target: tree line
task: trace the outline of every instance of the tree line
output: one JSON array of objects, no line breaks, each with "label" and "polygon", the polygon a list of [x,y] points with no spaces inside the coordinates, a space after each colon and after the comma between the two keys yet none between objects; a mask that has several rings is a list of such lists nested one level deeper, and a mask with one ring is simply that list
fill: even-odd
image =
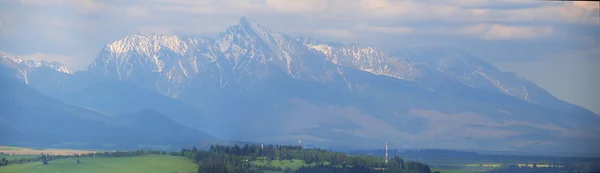
[{"label": "tree line", "polygon": [[[372,156],[351,156],[341,152],[336,152],[319,149],[305,149],[298,146],[276,145],[267,145],[265,146],[250,144],[229,146],[223,145],[212,145],[208,150],[198,150],[195,146],[191,149],[182,149],[177,153],[171,153],[174,155],[184,156],[190,159],[195,163],[199,165],[198,173],[222,173],[237,172],[248,173],[261,172],[265,170],[280,171],[288,173],[297,172],[301,173],[306,172],[349,172],[387,172],[410,173],[432,173],[428,165],[422,163],[411,161],[404,161],[400,156],[393,156],[386,165],[382,157]],[[292,161],[297,160],[303,161],[306,165],[296,170],[291,170],[267,165],[255,165],[250,163],[254,161],[260,161],[266,163],[279,160],[279,161],[288,160]]]}]

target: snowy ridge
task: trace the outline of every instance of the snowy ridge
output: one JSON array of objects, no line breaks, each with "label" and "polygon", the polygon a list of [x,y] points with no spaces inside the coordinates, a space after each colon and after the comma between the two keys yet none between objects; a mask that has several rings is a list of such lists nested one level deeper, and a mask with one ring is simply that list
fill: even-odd
[{"label": "snowy ridge", "polygon": [[[136,34],[127,36],[106,45],[98,58],[85,70],[94,74],[127,81],[137,80],[154,81],[154,82],[144,84],[165,94],[174,95],[177,87],[188,79],[191,75],[200,73],[198,62],[202,57],[209,57],[210,55],[201,55],[198,51],[203,50],[209,41],[205,39],[188,37],[184,38],[174,35],[166,35],[153,33],[148,35]],[[158,76],[153,78],[155,72]]]},{"label": "snowy ridge", "polygon": [[17,66],[17,64],[14,59],[6,57],[4,54],[0,53],[0,75],[2,76],[9,77],[13,77],[22,81],[29,84],[28,79],[26,73],[27,71],[19,69]]},{"label": "snowy ridge", "polygon": [[73,74],[73,73],[66,65],[56,62],[50,62],[42,60],[27,60],[15,59],[15,62],[18,64],[23,64],[33,69],[43,67],[49,67],[59,72],[67,74]]},{"label": "snowy ridge", "polygon": [[181,55],[186,51],[188,47],[179,37],[174,35],[170,36],[166,36],[161,34],[154,33],[147,36],[137,35],[129,35],[122,39],[109,44],[106,46],[109,52],[113,53],[117,55],[121,55],[127,52],[134,51],[143,55],[150,56],[159,52],[163,48]]},{"label": "snowy ridge", "polygon": [[[430,72],[436,72],[447,78],[458,81],[468,86],[489,91],[499,92],[528,101],[535,104],[536,101],[531,99],[528,87],[536,87],[529,84],[524,84],[529,82],[518,76],[511,73],[502,72],[490,64],[475,58],[462,50],[444,49],[431,50],[425,49],[423,50],[415,50],[398,52],[392,56],[404,59],[415,68]],[[421,81],[435,82],[438,78],[427,78],[430,76],[424,76]]]},{"label": "snowy ridge", "polygon": [[67,65],[59,63],[54,61],[50,62],[43,60],[24,60],[17,57],[8,57],[5,55],[0,53],[0,59],[4,59],[3,60],[5,64],[9,62],[16,68],[24,74],[26,74],[31,71],[42,67],[47,67],[59,72],[67,74],[73,74],[73,71],[69,69]]},{"label": "snowy ridge", "polygon": [[377,47],[367,46],[362,47],[355,44],[344,45],[342,44],[327,44],[326,42],[318,41],[307,41],[311,39],[301,38],[297,38],[298,41],[303,41],[306,46],[311,49],[320,52],[325,55],[327,60],[340,66],[351,67],[364,71],[379,75],[384,75],[401,79],[406,79],[411,80],[420,75],[420,71],[401,59],[389,57],[389,56]]},{"label": "snowy ridge", "polygon": [[274,33],[263,27],[243,17],[238,24],[230,27],[216,38],[179,37],[174,35],[169,36],[155,33],[147,35],[137,34],[127,36],[106,45],[98,57],[86,70],[94,74],[127,81],[143,80],[153,82],[140,84],[159,91],[164,94],[176,97],[178,88],[187,85],[194,77],[201,75],[211,80],[216,79],[219,87],[225,87],[229,84],[238,82],[248,75],[258,75],[269,74],[268,70],[279,69],[286,72],[294,78],[313,79],[322,78],[324,72],[321,55],[309,49],[295,40],[281,33]]},{"label": "snowy ridge", "polygon": [[523,83],[527,81],[504,73],[489,64],[472,57],[462,50],[415,50],[403,53],[387,54],[377,47],[322,41],[304,37],[292,38],[284,34],[270,31],[262,26],[242,17],[237,25],[229,27],[215,38],[183,37],[153,33],[148,35],[130,35],[106,45],[96,60],[86,70],[95,74],[132,82],[155,89],[164,94],[176,97],[180,88],[189,85],[193,78],[201,78],[211,82],[202,85],[213,85],[220,88],[243,81],[254,83],[246,80],[248,76],[269,76],[272,70],[282,70],[291,77],[302,80],[325,81],[333,79],[335,75],[343,77],[343,73],[329,65],[352,68],[378,75],[383,75],[405,80],[409,80],[435,86],[437,82],[441,81],[439,77],[458,81],[470,87],[507,94],[534,103],[536,99],[532,95],[540,95],[536,87],[532,93],[531,87],[536,86]]}]

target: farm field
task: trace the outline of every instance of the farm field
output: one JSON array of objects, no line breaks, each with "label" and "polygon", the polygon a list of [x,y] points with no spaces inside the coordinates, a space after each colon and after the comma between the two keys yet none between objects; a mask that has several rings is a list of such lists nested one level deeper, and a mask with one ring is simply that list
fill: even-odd
[{"label": "farm field", "polygon": [[83,154],[92,153],[98,151],[84,150],[80,150],[60,149],[54,149],[50,148],[46,149],[35,149],[25,148],[6,146],[0,146],[0,153],[2,153],[6,155],[39,155],[43,153],[45,154],[56,155],[64,155]]},{"label": "farm field", "polygon": [[77,164],[75,159],[56,160],[52,161],[47,165],[44,165],[40,162],[10,165],[2,167],[0,167],[0,172],[5,173],[36,173],[40,172],[49,173],[78,173],[82,172],[91,173],[103,173],[107,172],[116,173],[185,173],[197,172],[198,166],[185,157],[173,156],[139,156],[137,157],[114,157],[82,158],[80,159],[81,163]]},{"label": "farm field", "polygon": [[0,146],[0,151],[3,150],[19,150],[24,149],[20,147],[8,146]]}]

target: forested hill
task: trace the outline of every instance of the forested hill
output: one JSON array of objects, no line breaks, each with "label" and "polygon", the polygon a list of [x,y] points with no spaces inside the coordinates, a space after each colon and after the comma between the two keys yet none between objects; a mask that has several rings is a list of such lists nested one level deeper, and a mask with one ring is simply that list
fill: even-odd
[{"label": "forested hill", "polygon": [[[213,145],[207,150],[199,150],[195,148],[189,149],[183,149],[177,154],[189,158],[199,165],[198,173],[209,173],[244,172],[249,173],[269,171],[272,172],[295,173],[363,173],[378,172],[411,173],[430,173],[432,172],[429,166],[422,163],[410,161],[404,161],[400,156],[392,156],[386,164],[383,157],[373,156],[354,156],[339,152],[334,152],[321,149],[306,149],[296,146],[268,145],[263,146],[259,145],[239,145],[227,146]],[[288,166],[281,167],[288,162]]]}]

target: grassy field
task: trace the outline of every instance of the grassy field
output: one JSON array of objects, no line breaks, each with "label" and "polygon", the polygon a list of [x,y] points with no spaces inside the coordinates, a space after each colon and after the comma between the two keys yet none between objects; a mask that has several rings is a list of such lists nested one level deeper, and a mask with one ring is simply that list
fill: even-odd
[{"label": "grassy field", "polygon": [[296,170],[300,168],[302,166],[307,166],[307,164],[302,160],[298,160],[294,159],[293,162],[290,160],[285,160],[281,161],[275,160],[270,162],[266,161],[258,160],[252,161],[251,164],[256,165],[270,165],[275,167],[279,167],[283,169],[288,168],[292,170]]},{"label": "grassy field", "polygon": [[11,160],[23,158],[27,159],[28,158],[36,158],[40,156],[41,155],[32,155],[26,154],[12,155],[4,154],[0,154],[0,159],[3,158],[8,159],[6,160]]},{"label": "grassy field", "polygon": [[188,173],[197,171],[197,165],[193,163],[187,158],[174,156],[142,156],[138,157],[122,157],[100,158],[80,158],[81,163],[77,164],[75,159],[71,159],[50,161],[49,165],[44,165],[40,162],[24,164],[18,164],[0,167],[0,172],[5,173],[36,173],[40,172],[49,173],[78,173],[82,172],[91,173],[107,173],[105,172],[115,173]]}]

